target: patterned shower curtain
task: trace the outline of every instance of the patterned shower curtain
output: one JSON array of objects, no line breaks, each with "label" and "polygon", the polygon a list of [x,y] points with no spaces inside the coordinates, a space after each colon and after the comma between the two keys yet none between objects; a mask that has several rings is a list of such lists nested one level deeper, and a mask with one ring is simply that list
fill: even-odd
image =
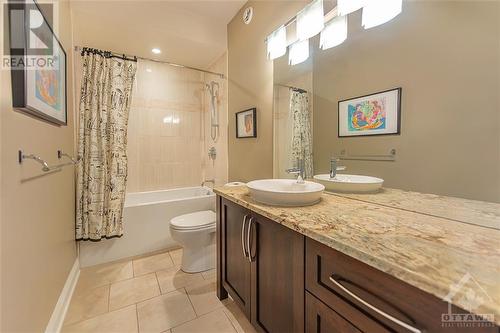
[{"label": "patterned shower curtain", "polygon": [[309,102],[309,97],[307,92],[290,89],[290,109],[292,120],[292,127],[291,160],[291,165],[296,165],[298,159],[303,159],[305,167],[305,178],[313,178],[312,134],[311,129],[311,122]]},{"label": "patterned shower curtain", "polygon": [[82,77],[79,113],[78,155],[81,159],[77,169],[77,189],[76,240],[100,240],[104,238],[120,237],[123,233],[122,218],[125,196],[127,173],[127,157],[126,153],[128,117],[131,103],[131,94],[137,66],[137,62],[114,57],[109,53],[91,49],[85,49],[82,53]]}]

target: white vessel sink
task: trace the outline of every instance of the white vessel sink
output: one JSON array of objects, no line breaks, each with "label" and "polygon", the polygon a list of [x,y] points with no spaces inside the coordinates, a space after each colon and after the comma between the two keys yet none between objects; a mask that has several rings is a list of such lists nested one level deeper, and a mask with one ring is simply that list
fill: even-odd
[{"label": "white vessel sink", "polygon": [[293,179],[264,179],[262,180],[257,180],[247,183],[247,186],[253,199],[264,204],[280,206],[303,206],[312,205],[320,201],[321,195],[326,186],[324,186],[315,182],[307,181],[300,183]]},{"label": "white vessel sink", "polygon": [[321,184],[325,186],[328,191],[348,193],[371,193],[379,191],[383,184],[384,180],[379,178],[367,176],[358,175],[342,174],[337,174],[335,178],[331,179],[329,174],[314,175],[314,180]]}]

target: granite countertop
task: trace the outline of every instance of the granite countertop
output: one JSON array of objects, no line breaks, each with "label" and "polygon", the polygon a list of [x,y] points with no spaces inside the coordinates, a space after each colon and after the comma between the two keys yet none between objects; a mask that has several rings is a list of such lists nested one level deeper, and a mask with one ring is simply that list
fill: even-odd
[{"label": "granite countertop", "polygon": [[[466,292],[470,288],[460,288],[452,299],[453,304],[477,314],[494,314],[496,323],[500,325],[500,230],[494,227],[499,225],[500,213],[500,204],[490,203],[387,189],[380,194],[364,195],[344,195],[324,193],[320,202],[316,205],[304,207],[276,207],[258,203],[251,198],[245,185],[235,187],[218,187],[213,190],[221,196],[302,234],[318,241],[437,297],[442,299],[450,293],[450,286],[457,284],[468,273],[479,286],[470,285],[484,301],[474,309],[470,309],[470,296]],[[480,220],[480,225],[469,224]],[[416,202],[416,206],[411,206],[411,202]]]}]

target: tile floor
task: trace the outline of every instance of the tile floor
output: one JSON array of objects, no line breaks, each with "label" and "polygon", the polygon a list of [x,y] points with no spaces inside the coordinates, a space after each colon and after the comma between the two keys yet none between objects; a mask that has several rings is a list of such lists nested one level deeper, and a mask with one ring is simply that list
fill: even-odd
[{"label": "tile floor", "polygon": [[215,292],[215,270],[193,274],[184,273],[179,269],[183,250],[179,249],[168,252],[157,253],[107,264],[99,265],[82,269],[63,327],[62,332],[91,332],[96,333],[133,332],[184,333],[190,332],[211,333],[254,333],[255,331],[236,304],[228,298],[222,302],[217,299]]}]

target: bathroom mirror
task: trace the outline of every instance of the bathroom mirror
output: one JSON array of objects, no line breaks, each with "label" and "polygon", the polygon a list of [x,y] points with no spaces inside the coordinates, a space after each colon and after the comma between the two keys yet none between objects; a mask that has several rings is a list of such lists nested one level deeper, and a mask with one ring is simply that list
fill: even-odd
[{"label": "bathroom mirror", "polygon": [[[311,165],[313,175],[329,173],[331,157],[341,158],[338,164],[347,168],[339,173],[378,177],[384,180],[384,189],[396,189],[496,203],[500,202],[500,48],[499,14],[497,4],[490,2],[466,2],[409,1],[403,3],[403,12],[388,23],[369,29],[362,28],[361,10],[348,15],[348,37],[341,45],[325,50],[320,49],[318,36],[310,40],[310,54],[308,60],[295,66],[288,65],[288,54],[274,60],[274,178],[294,177],[284,171],[295,166],[293,162],[298,153],[293,149],[307,150],[311,144]],[[339,137],[339,102],[400,87],[400,134]],[[292,108],[298,105],[293,97],[294,87],[305,91],[309,104],[300,104],[309,116],[311,140],[299,145],[294,142],[293,131],[304,130],[304,123],[294,121]],[[424,210],[426,205],[407,202],[400,204],[402,208]],[[389,199],[373,194],[362,199],[373,201]],[[388,205],[398,201],[398,196],[393,196]],[[449,216],[452,212],[443,209],[442,215]],[[437,204],[439,197],[427,197]]]}]

